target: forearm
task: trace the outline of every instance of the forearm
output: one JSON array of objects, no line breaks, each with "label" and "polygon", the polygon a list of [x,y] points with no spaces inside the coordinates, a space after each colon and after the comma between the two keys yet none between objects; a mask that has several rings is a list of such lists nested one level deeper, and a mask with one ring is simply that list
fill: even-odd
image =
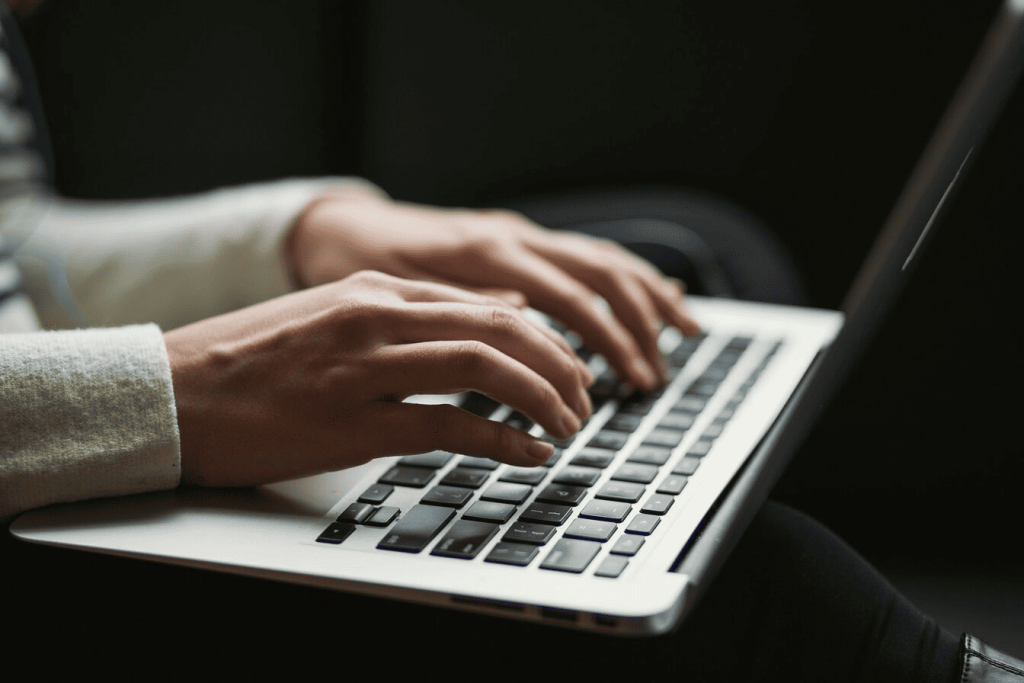
[{"label": "forearm", "polygon": [[264,183],[181,198],[140,202],[88,202],[53,200],[37,208],[39,217],[17,256],[44,327],[107,326],[152,322],[169,329],[283,294],[294,288],[282,250],[290,225],[312,199],[330,187],[377,189],[355,178],[325,178]]}]

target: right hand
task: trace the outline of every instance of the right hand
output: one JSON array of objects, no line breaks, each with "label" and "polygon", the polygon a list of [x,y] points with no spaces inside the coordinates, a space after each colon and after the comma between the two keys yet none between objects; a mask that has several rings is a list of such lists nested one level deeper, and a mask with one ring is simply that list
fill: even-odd
[{"label": "right hand", "polygon": [[366,270],[332,284],[305,290],[165,333],[182,439],[182,483],[216,486],[254,485],[356,466],[377,457],[442,449],[527,466],[544,463],[553,447],[521,431],[450,406],[430,406],[402,403],[413,394],[444,394],[474,389],[525,413],[556,438],[567,438],[578,430],[591,409],[586,389],[593,378],[558,334],[528,320],[519,309],[505,301],[445,285],[406,280]]}]

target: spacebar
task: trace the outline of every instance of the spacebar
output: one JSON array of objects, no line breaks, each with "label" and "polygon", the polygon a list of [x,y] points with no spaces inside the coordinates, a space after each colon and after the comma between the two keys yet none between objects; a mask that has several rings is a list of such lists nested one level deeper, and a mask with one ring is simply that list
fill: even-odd
[{"label": "spacebar", "polygon": [[415,553],[421,552],[440,531],[455,515],[455,510],[445,507],[417,504],[406,513],[378,545],[379,549],[391,550]]}]

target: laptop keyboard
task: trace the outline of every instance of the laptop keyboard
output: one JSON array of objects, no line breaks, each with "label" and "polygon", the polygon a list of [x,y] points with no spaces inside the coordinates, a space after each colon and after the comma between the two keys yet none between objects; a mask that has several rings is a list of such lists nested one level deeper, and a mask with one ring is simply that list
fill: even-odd
[{"label": "laptop keyboard", "polygon": [[[543,434],[528,417],[470,391],[461,406],[468,411],[530,431],[554,444],[554,453],[545,465],[534,468],[513,467],[490,460],[437,451],[402,458],[332,522],[316,541],[329,544],[342,544],[359,526],[390,527],[376,546],[378,550],[421,553],[429,548],[434,557],[476,560],[486,548],[482,561],[524,567],[539,562],[540,569],[584,573],[605,546],[610,548],[594,571],[595,576],[617,578],[650,538],[713,448],[715,442],[781,343],[775,343],[724,404],[719,400],[714,418],[702,419],[706,407],[752,343],[751,338],[739,336],[716,340],[717,354],[682,391],[669,390],[692,357],[714,337],[685,337],[667,355],[671,383],[664,389],[644,393],[628,391],[608,369],[601,371],[590,391],[594,409],[591,420],[604,420],[598,429],[584,429],[572,439],[560,441]],[[397,488],[423,490],[416,503],[404,510],[386,504]],[[698,420],[704,428],[696,440],[687,437]],[[590,362],[600,370],[602,358]],[[590,358],[586,348],[580,356]]]}]

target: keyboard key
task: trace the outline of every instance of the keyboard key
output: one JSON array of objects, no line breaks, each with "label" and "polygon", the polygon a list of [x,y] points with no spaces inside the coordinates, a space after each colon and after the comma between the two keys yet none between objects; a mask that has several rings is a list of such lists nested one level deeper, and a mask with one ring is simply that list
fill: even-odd
[{"label": "keyboard key", "polygon": [[626,534],[650,535],[660,522],[660,517],[652,515],[642,514],[637,514],[631,521],[626,530]]},{"label": "keyboard key", "polygon": [[673,474],[689,476],[695,473],[700,463],[700,458],[691,455],[687,455],[681,459],[672,472]]},{"label": "keyboard key", "polygon": [[529,431],[535,424],[532,420],[522,413],[518,411],[514,411],[503,420],[504,423],[515,428],[525,431]]},{"label": "keyboard key", "polygon": [[527,485],[504,482],[496,482],[486,489],[481,495],[481,500],[509,503],[516,505],[523,503],[533,491],[532,487]]},{"label": "keyboard key", "polygon": [[658,427],[678,430],[683,431],[688,430],[692,425],[694,421],[694,417],[691,413],[681,412],[668,412],[658,423]]},{"label": "keyboard key", "polygon": [[422,467],[430,469],[439,469],[445,466],[455,455],[445,451],[436,450],[428,453],[405,456],[398,461],[397,465],[416,467]]},{"label": "keyboard key", "polygon": [[394,487],[387,484],[377,483],[372,485],[361,494],[358,501],[362,503],[366,503],[374,505],[378,505],[384,502],[391,494],[394,490]]},{"label": "keyboard key", "polygon": [[702,439],[692,445],[686,455],[691,455],[699,458],[705,456],[710,450],[713,444],[713,441]]},{"label": "keyboard key", "polygon": [[463,514],[463,518],[500,524],[507,522],[516,511],[516,507],[511,504],[487,501],[477,501]]},{"label": "keyboard key", "polygon": [[602,469],[608,466],[615,459],[615,452],[609,450],[597,448],[585,447],[573,458],[570,464],[576,466],[592,467]]},{"label": "keyboard key", "polygon": [[390,484],[392,485],[416,488],[424,488],[435,477],[435,472],[430,469],[415,467],[394,466],[378,480],[378,483]]},{"label": "keyboard key", "polygon": [[317,542],[332,544],[340,544],[356,529],[355,525],[350,523],[342,523],[336,522],[330,524],[321,535],[317,538]]},{"label": "keyboard key", "polygon": [[634,535],[626,534],[619,537],[611,549],[610,553],[618,555],[634,556],[638,552],[645,542],[645,537],[638,535]]},{"label": "keyboard key", "polygon": [[500,404],[500,403],[480,393],[471,391],[467,393],[465,398],[461,405],[462,408],[479,417],[489,417]]},{"label": "keyboard key", "polygon": [[373,514],[375,507],[369,504],[356,502],[349,505],[338,517],[336,521],[344,523],[358,524],[362,523]]},{"label": "keyboard key", "polygon": [[657,493],[669,495],[678,495],[685,487],[688,481],[688,477],[683,475],[673,474],[663,480],[657,489]]},{"label": "keyboard key", "polygon": [[445,475],[442,479],[440,483],[448,486],[454,486],[475,489],[483,485],[491,477],[491,471],[482,469],[476,469],[461,467],[456,467]]},{"label": "keyboard key", "polygon": [[577,573],[582,573],[600,550],[601,543],[584,540],[561,538],[554,546],[540,566],[545,569]]},{"label": "keyboard key", "polygon": [[440,485],[435,487],[422,497],[421,502],[426,504],[446,506],[456,508],[460,508],[472,498],[473,494],[471,489]]},{"label": "keyboard key", "polygon": [[368,526],[372,526],[385,527],[392,523],[400,514],[400,509],[392,506],[382,506],[375,509],[373,512],[363,523]]},{"label": "keyboard key", "polygon": [[632,503],[637,503],[645,492],[645,487],[641,484],[629,482],[615,481],[609,481],[595,494],[595,498]]},{"label": "keyboard key", "polygon": [[545,523],[545,524],[560,525],[571,516],[572,510],[569,506],[535,502],[527,506],[517,519],[520,521]]},{"label": "keyboard key", "polygon": [[673,448],[681,442],[685,432],[659,428],[655,428],[643,440],[644,445],[652,445]]},{"label": "keyboard key", "polygon": [[378,545],[379,549],[391,550],[415,553],[421,552],[455,515],[455,511],[449,508],[418,504],[413,507],[384,538]]},{"label": "keyboard key", "polygon": [[547,524],[520,522],[515,522],[503,537],[503,541],[527,543],[538,545],[544,545],[553,538],[556,533],[556,528]]},{"label": "keyboard key", "polygon": [[642,445],[633,450],[627,461],[636,462],[658,466],[663,465],[670,457],[673,449],[662,446]]},{"label": "keyboard key", "polygon": [[602,428],[620,432],[633,433],[638,428],[643,419],[644,415],[635,415],[623,413],[617,413],[608,420]]},{"label": "keyboard key", "polygon": [[620,555],[608,555],[602,562],[594,572],[594,576],[609,578],[617,578],[625,569],[628,564],[628,558]]},{"label": "keyboard key", "polygon": [[623,521],[628,516],[633,507],[627,503],[604,500],[595,500],[588,503],[580,513],[580,517],[602,520],[618,523]]},{"label": "keyboard key", "polygon": [[519,467],[509,467],[504,471],[499,479],[501,481],[531,485],[535,485],[541,483],[548,473],[547,469],[540,467],[535,468]]},{"label": "keyboard key", "polygon": [[663,515],[667,512],[674,502],[675,499],[672,496],[663,494],[654,494],[646,501],[640,511],[646,514]]},{"label": "keyboard key", "polygon": [[683,396],[673,406],[673,412],[677,412],[688,413],[692,415],[699,414],[704,408],[706,404],[706,400],[695,396]]},{"label": "keyboard key", "polygon": [[551,484],[543,489],[538,495],[536,501],[566,505],[575,506],[585,498],[587,493],[588,489],[584,487],[564,485],[565,484]]},{"label": "keyboard key", "polygon": [[518,543],[506,542],[503,541],[496,544],[495,546],[485,559],[486,562],[497,563],[519,566],[527,566],[540,552],[538,546]]},{"label": "keyboard key", "polygon": [[604,521],[588,519],[576,519],[569,526],[564,533],[564,537],[592,540],[602,542],[607,541],[614,533],[617,527],[614,523]]},{"label": "keyboard key", "polygon": [[600,477],[601,471],[597,469],[573,466],[566,466],[553,480],[554,483],[559,483],[571,485],[588,487],[593,485]]},{"label": "keyboard key", "polygon": [[614,431],[607,430],[598,432],[590,441],[587,445],[590,447],[599,448],[615,451],[621,449],[629,438],[630,434]]},{"label": "keyboard key", "polygon": [[459,467],[464,467],[477,469],[494,470],[498,468],[500,464],[496,461],[487,458],[483,458],[468,456],[464,456],[459,462]]},{"label": "keyboard key", "polygon": [[499,529],[499,525],[462,519],[457,521],[435,547],[431,554],[438,556],[466,559],[473,559],[487,543],[492,539]]},{"label": "keyboard key", "polygon": [[645,484],[651,483],[657,476],[659,470],[656,466],[632,462],[627,462],[621,465],[612,477],[614,480],[631,482]]}]

